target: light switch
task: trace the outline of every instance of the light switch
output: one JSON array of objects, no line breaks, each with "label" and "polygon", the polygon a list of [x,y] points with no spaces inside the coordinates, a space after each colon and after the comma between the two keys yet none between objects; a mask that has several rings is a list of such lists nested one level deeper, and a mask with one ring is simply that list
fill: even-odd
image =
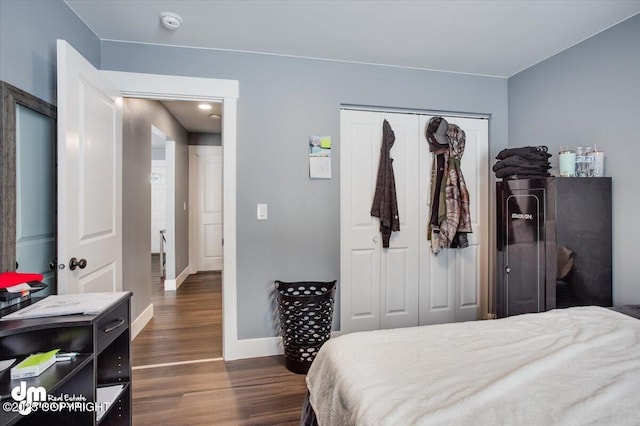
[{"label": "light switch", "polygon": [[257,219],[260,220],[267,220],[268,216],[268,213],[267,204],[257,204]]}]

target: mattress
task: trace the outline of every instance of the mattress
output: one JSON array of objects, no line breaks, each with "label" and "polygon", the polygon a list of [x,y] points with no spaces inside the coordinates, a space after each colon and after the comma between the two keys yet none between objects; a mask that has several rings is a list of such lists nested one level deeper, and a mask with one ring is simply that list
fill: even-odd
[{"label": "mattress", "polygon": [[311,404],[320,425],[398,425],[465,424],[484,425],[507,424],[586,424],[637,425],[640,417],[640,321],[616,311],[598,307],[576,307],[489,321],[481,321],[355,333],[329,340],[320,350],[306,378]]}]

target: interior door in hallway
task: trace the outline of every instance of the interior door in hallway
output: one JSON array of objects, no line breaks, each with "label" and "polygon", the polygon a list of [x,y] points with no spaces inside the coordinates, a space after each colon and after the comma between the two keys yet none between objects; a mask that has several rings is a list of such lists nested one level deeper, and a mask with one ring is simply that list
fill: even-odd
[{"label": "interior door in hallway", "polygon": [[202,271],[222,270],[222,146],[190,146],[190,172],[195,180],[195,192],[189,193],[195,197],[195,205],[192,204],[195,210],[196,238],[195,242],[197,270]]},{"label": "interior door in hallway", "polygon": [[[419,259],[418,178],[419,154],[417,142],[419,138],[418,120],[413,115],[343,110],[341,114],[341,309],[341,327],[344,332],[418,325],[418,267]],[[388,120],[395,135],[395,142],[391,150],[395,179],[401,232],[392,233],[389,248],[382,248],[379,220],[369,215],[376,185],[382,138],[382,127],[384,119]]]},{"label": "interior door in hallway", "polygon": [[122,100],[118,91],[113,89],[97,69],[66,42],[59,39],[57,46],[58,130],[58,294],[117,291],[122,290]]}]

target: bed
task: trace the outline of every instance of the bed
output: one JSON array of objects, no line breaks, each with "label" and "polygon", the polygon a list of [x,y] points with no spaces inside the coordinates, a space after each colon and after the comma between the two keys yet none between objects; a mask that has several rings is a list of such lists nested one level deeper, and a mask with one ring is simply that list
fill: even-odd
[{"label": "bed", "polygon": [[542,313],[521,315],[493,321],[480,321],[355,333],[329,340],[320,350],[309,371],[306,380],[309,392],[307,410],[302,419],[304,424],[337,425],[427,425],[436,424],[469,425],[565,424],[570,425],[638,425],[640,421],[640,320],[631,316],[640,313],[636,307],[618,310],[589,306],[554,310]]}]

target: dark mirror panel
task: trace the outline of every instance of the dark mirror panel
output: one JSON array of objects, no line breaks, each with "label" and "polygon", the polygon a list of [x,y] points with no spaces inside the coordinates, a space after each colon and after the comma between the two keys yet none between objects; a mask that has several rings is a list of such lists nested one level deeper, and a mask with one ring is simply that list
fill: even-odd
[{"label": "dark mirror panel", "polygon": [[56,119],[56,107],[32,95],[5,82],[0,82],[1,103],[0,140],[0,271],[14,271],[44,274],[44,282],[49,285],[42,295],[55,293],[55,271],[49,266],[56,263],[56,142],[57,138]]}]

